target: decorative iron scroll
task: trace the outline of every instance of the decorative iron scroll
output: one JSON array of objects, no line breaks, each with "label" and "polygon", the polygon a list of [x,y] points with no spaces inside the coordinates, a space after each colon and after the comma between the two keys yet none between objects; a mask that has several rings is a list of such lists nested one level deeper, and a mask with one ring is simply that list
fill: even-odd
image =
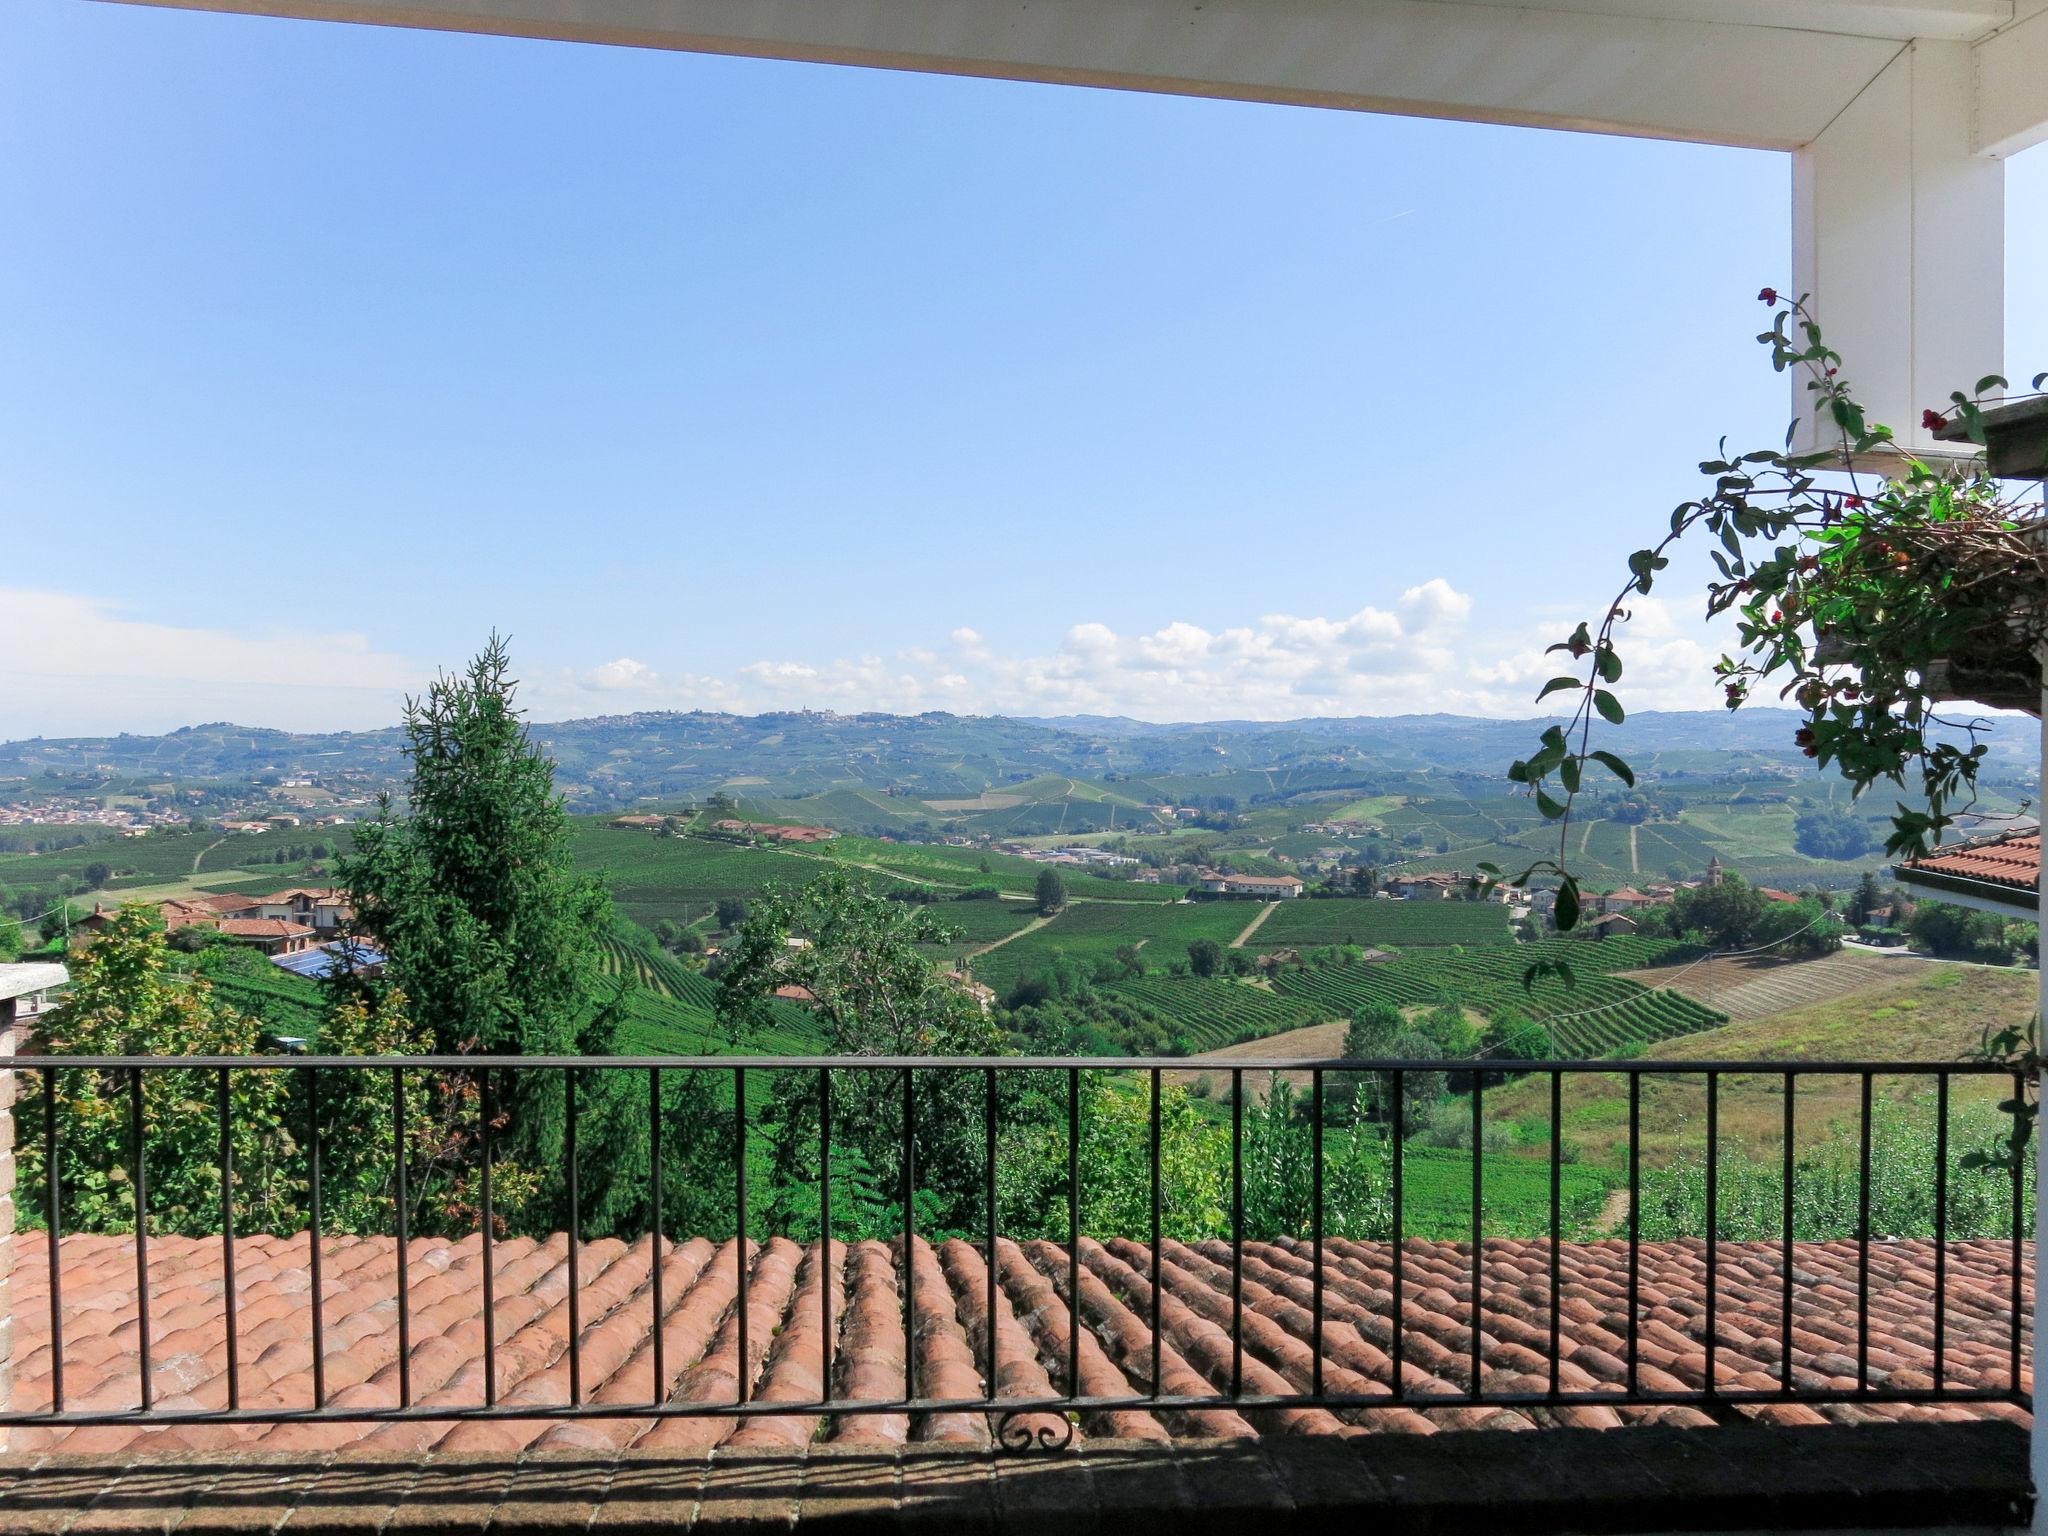
[{"label": "decorative iron scroll", "polygon": [[[1063,1451],[1072,1444],[1076,1427],[1071,1416],[1036,1410],[1022,1412],[1013,1410],[1001,1414],[997,1422],[996,1441],[1001,1449],[1012,1452]],[[1031,1418],[1039,1421],[1034,1427]]]}]

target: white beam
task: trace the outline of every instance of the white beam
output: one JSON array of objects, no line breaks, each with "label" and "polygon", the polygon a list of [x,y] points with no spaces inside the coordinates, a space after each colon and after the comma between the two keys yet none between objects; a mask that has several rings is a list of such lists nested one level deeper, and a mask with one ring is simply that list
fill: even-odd
[{"label": "white beam", "polygon": [[[327,0],[136,0],[185,8],[568,40],[1130,89],[1784,149],[1810,142],[1899,49],[1895,39],[1781,25],[1742,25],[1677,13],[1713,14],[1700,0],[1634,0],[1632,10],[1672,8],[1674,15],[1619,14],[1599,0],[1599,10],[1446,0],[923,0]],[[1920,0],[1907,11],[1969,22],[1983,0]],[[1779,0],[1782,13],[1820,17],[1848,15],[1843,0]],[[1896,11],[1886,0],[1856,0],[1856,12]]]},{"label": "white beam", "polygon": [[[1845,372],[1872,420],[1892,426],[1907,450],[1936,457],[1954,453],[1919,425],[1924,409],[1946,409],[1949,395],[2003,369],[2004,183],[2002,162],[1971,153],[1972,58],[1965,43],[1920,42],[1909,46],[1814,142],[1794,155],[1794,290],[1811,295],[1826,339],[1843,355]],[[1795,382],[1795,410],[1801,412],[1806,447],[1833,446],[1810,418],[1803,386]]]},{"label": "white beam", "polygon": [[1902,42],[1920,38],[1975,41],[2014,19],[2016,0],[1461,0],[1465,3],[1523,6],[1610,16],[1648,16],[1887,38]]},{"label": "white beam", "polygon": [[1975,46],[1977,109],[1972,146],[1984,154],[2005,157],[2048,140],[2048,6],[2027,17]]}]

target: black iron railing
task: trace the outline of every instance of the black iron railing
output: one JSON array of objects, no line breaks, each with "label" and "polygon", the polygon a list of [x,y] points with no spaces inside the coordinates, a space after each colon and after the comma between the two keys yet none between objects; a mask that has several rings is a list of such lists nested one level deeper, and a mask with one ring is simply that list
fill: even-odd
[{"label": "black iron railing", "polygon": [[[2029,1189],[2022,1157],[1990,1176],[2010,1182],[2009,1283],[2004,1383],[1949,1381],[1951,1086],[1989,1078],[2022,1100],[2028,1085],[2007,1067],[1978,1063],[1575,1061],[1162,1060],[1158,1058],[684,1057],[15,1057],[10,1069],[42,1081],[42,1217],[46,1220],[51,1368],[48,1406],[0,1410],[0,1425],[59,1426],[698,1416],[928,1414],[978,1411],[1000,1416],[1178,1409],[1547,1407],[1689,1405],[1713,1410],[1770,1404],[2030,1403],[2024,1297]],[[236,1216],[230,1077],[240,1072],[389,1073],[398,1254],[407,1254],[407,1080],[457,1074],[479,1085],[477,1187],[482,1247],[483,1401],[468,1405],[415,1402],[406,1262],[398,1263],[398,1402],[381,1407],[332,1403],[324,1371],[322,1146],[307,1148],[312,1402],[299,1408],[244,1403],[233,1280],[224,1286],[226,1407],[156,1407],[152,1376],[144,1077],[153,1072],[212,1072],[219,1130],[222,1273],[235,1276]],[[888,1400],[834,1396],[833,1284],[819,1284],[821,1396],[815,1402],[759,1401],[750,1391],[748,1263],[734,1260],[740,1377],[730,1401],[673,1401],[663,1339],[663,1073],[724,1073],[732,1087],[732,1193],[742,1247],[748,1234],[749,1072],[815,1075],[819,1228],[833,1245],[834,1074],[901,1076],[900,1285],[906,1339],[902,1396]],[[73,1408],[65,1402],[59,1075],[76,1070],[125,1084],[132,1186],[140,1389],[135,1408]],[[500,1400],[494,1310],[493,1125],[504,1080],[546,1073],[562,1082],[568,1253],[568,1401],[541,1404]],[[647,1086],[653,1262],[649,1276],[654,1393],[646,1402],[595,1402],[584,1392],[578,1082],[596,1072],[644,1074]],[[1150,1390],[1106,1397],[1082,1391],[1082,1073],[1126,1074],[1149,1091]],[[1064,1085],[1067,1350],[1050,1396],[997,1396],[998,1078],[1013,1072]],[[981,1396],[920,1396],[916,1324],[918,1081],[939,1073],[982,1079],[986,1318]],[[1231,1082],[1229,1200],[1229,1372],[1210,1395],[1160,1392],[1165,1282],[1161,1147],[1162,1073],[1227,1074]],[[1298,1236],[1310,1262],[1308,1389],[1296,1393],[1246,1392],[1246,1082],[1272,1071],[1307,1078],[1313,1166],[1308,1231]],[[1469,1238],[1450,1246],[1469,1255],[1469,1388],[1417,1391],[1409,1382],[1405,1079],[1449,1071],[1466,1083],[1471,1117]],[[1326,1391],[1325,1088],[1330,1078],[1381,1082],[1391,1183],[1390,1284],[1384,1291],[1390,1369],[1376,1391]],[[1486,1391],[1486,1084],[1508,1077],[1548,1081],[1548,1383],[1538,1390]],[[1568,1388],[1563,1378],[1565,1081],[1583,1075],[1627,1080],[1627,1217],[1626,1250],[1625,1377],[1594,1389]],[[1704,1384],[1683,1392],[1643,1385],[1643,1081],[1657,1076],[1705,1086]],[[1720,1380],[1720,1239],[1722,1083],[1731,1077],[1774,1079],[1782,1093],[1782,1229],[1776,1240],[1780,1329],[1776,1385],[1729,1387]],[[1872,1235],[1873,1085],[1883,1079],[1934,1084],[1932,1316],[1929,1384],[1901,1386],[1871,1368]],[[1851,1381],[1796,1366],[1794,1296],[1802,1284],[1793,1210],[1798,1087],[1816,1077],[1858,1082],[1855,1367]]]}]

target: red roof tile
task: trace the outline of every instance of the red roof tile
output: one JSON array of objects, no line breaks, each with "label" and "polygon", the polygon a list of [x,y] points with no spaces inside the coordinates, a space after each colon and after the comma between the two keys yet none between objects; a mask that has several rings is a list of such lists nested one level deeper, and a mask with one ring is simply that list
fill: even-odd
[{"label": "red roof tile", "polygon": [[[666,1401],[732,1402],[743,1372],[756,1399],[793,1405],[786,1416],[256,1424],[14,1430],[17,1451],[379,1448],[500,1453],[535,1447],[801,1447],[819,1436],[839,1444],[990,1443],[986,1413],[844,1415],[824,1425],[798,1406],[821,1395],[825,1300],[831,1301],[831,1392],[842,1401],[884,1401],[901,1395],[906,1344],[897,1246],[870,1241],[805,1248],[780,1237],[750,1246],[747,1359],[738,1354],[736,1245],[697,1238],[665,1245],[661,1257]],[[1711,1424],[1692,1407],[1247,1408],[1231,1408],[1231,1248],[1217,1241],[1164,1244],[1159,1383],[1167,1394],[1217,1399],[1214,1408],[1084,1413],[1083,1436],[1149,1439],[1639,1424]],[[995,1317],[988,1316],[983,1250],[961,1241],[919,1242],[914,1247],[918,1389],[926,1397],[980,1397],[992,1325],[997,1397],[1042,1397],[1064,1389],[1072,1335],[1066,1250],[1048,1241],[1000,1242]],[[132,1238],[79,1234],[61,1241],[66,1408],[129,1410],[139,1398]],[[220,1241],[207,1236],[150,1239],[151,1364],[157,1404],[167,1410],[227,1406]],[[302,1235],[245,1237],[236,1243],[240,1388],[244,1407],[312,1407],[308,1240]],[[324,1366],[331,1407],[395,1406],[398,1396],[395,1246],[389,1238],[333,1237],[323,1243]],[[568,1242],[562,1235],[494,1244],[495,1361],[501,1402],[545,1407],[569,1402]],[[482,1246],[471,1238],[414,1240],[407,1251],[414,1401],[448,1407],[483,1403]],[[581,1246],[581,1374],[587,1401],[628,1406],[654,1399],[651,1245],[606,1239]],[[1152,1264],[1147,1244],[1118,1239],[1081,1244],[1079,1360],[1083,1392],[1107,1397],[1144,1391],[1151,1371]],[[1244,1245],[1242,1382],[1247,1393],[1301,1394],[1312,1380],[1312,1249],[1299,1240]],[[1548,1390],[1549,1246],[1542,1241],[1492,1240],[1483,1245],[1482,1389],[1493,1394]],[[1330,1393],[1385,1392],[1391,1379],[1390,1245],[1331,1238],[1325,1252],[1324,1378]],[[1405,1383],[1414,1394],[1470,1388],[1471,1257],[1467,1245],[1414,1241],[1405,1245]],[[1627,1246],[1610,1241],[1564,1246],[1560,1381],[1565,1394],[1610,1389],[1626,1376]],[[1647,1390],[1696,1390],[1705,1383],[1703,1245],[1693,1240],[1641,1247],[1639,1377]],[[1878,1240],[1871,1250],[1871,1382],[1907,1389],[1933,1386],[1933,1244]],[[2010,1244],[1964,1241],[1948,1245],[1947,1385],[2003,1389],[2009,1367]],[[1810,1390],[1855,1381],[1857,1246],[1841,1241],[1797,1246],[1792,1341],[1795,1384]],[[1728,1386],[1776,1389],[1781,1316],[1777,1244],[1719,1244],[1716,1379]],[[39,1252],[16,1258],[13,1407],[31,1412],[50,1403],[48,1280]],[[2007,1404],[1916,1406],[1863,1404],[1756,1406],[1748,1415],[1775,1423],[2027,1416]]]},{"label": "red roof tile", "polygon": [[2036,891],[2039,885],[2041,862],[2041,839],[2039,831],[2000,837],[1988,841],[1938,848],[1928,856],[1900,865],[1898,872],[1905,880],[1919,873],[1983,882],[2022,891]]}]

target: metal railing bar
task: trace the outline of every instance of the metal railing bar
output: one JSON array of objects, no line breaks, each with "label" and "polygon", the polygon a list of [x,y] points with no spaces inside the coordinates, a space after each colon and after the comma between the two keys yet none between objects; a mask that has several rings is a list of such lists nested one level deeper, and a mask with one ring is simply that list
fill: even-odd
[{"label": "metal railing bar", "polygon": [[311,1330],[311,1370],[315,1407],[324,1406],[326,1401],[324,1333],[323,1260],[323,1187],[321,1135],[318,1090],[319,1068],[307,1068],[309,1187],[309,1299]]},{"label": "metal railing bar", "polygon": [[[146,1127],[143,1080],[140,1068],[130,1072],[129,1083],[132,1158],[131,1177],[135,1217],[135,1260],[137,1287],[138,1357],[141,1408],[149,1410],[153,1401],[153,1348],[149,1306],[147,1231],[149,1212],[146,1160]],[[318,1304],[318,1264],[313,1268],[316,1309]],[[316,1344],[318,1339],[318,1314],[315,1310]]]},{"label": "metal railing bar", "polygon": [[1946,1262],[1949,1142],[1949,1104],[1950,1078],[1944,1073],[1937,1081],[1937,1106],[1934,1232],[1935,1266],[1933,1336],[1933,1379],[1937,1390],[1946,1383],[1947,1266]]},{"label": "metal railing bar", "polygon": [[1629,1198],[1626,1345],[1626,1376],[1628,1392],[1633,1396],[1639,1389],[1640,1249],[1641,1205],[1640,1154],[1641,1150],[1640,1075],[1629,1078],[1628,1121],[1628,1184]]},{"label": "metal railing bar", "polygon": [[223,1066],[217,1072],[216,1097],[220,1129],[219,1159],[221,1190],[225,1364],[229,1405],[231,1409],[240,1407],[239,1350],[237,1311],[237,1285],[234,1255],[234,1170],[229,1093],[229,1069]]},{"label": "metal railing bar", "polygon": [[1405,1364],[1405,1274],[1404,1251],[1405,1203],[1404,1180],[1405,1146],[1405,1070],[1396,1067],[1391,1073],[1392,1125],[1391,1146],[1391,1194],[1392,1200],[1391,1243],[1391,1362],[1392,1394],[1396,1401],[1406,1401]]},{"label": "metal railing bar", "polygon": [[1708,1391],[1713,1391],[1717,1380],[1717,1326],[1718,1250],[1717,1239],[1719,1200],[1718,1178],[1719,1160],[1719,1073],[1710,1071],[1707,1078],[1707,1127],[1705,1292],[1704,1380]]},{"label": "metal railing bar", "polygon": [[914,1245],[915,1231],[914,1195],[915,1139],[914,1068],[905,1065],[903,1069],[903,1140],[901,1157],[902,1173],[902,1257],[904,1336],[904,1374],[906,1398],[915,1398],[916,1362],[915,1290],[916,1274]]},{"label": "metal railing bar", "polygon": [[1789,1395],[1793,1389],[1794,1232],[1796,1164],[1795,1159],[1796,1107],[1796,1073],[1788,1070],[1783,1073],[1783,1104],[1781,1198],[1782,1202],[1781,1299],[1781,1373],[1783,1390]]},{"label": "metal railing bar", "polygon": [[572,1404],[581,1403],[581,1320],[579,1267],[580,1259],[580,1181],[578,1135],[579,1105],[577,1068],[564,1070],[565,1118],[564,1154],[568,1208],[568,1341],[570,1399]]},{"label": "metal railing bar", "polygon": [[665,1368],[664,1314],[662,1288],[662,1185],[664,1168],[660,1095],[660,1067],[648,1068],[650,1215],[650,1289],[651,1341],[654,1401],[659,1402],[666,1396],[668,1379]]},{"label": "metal railing bar", "polygon": [[1471,1391],[1476,1400],[1481,1391],[1483,1372],[1482,1328],[1483,1316],[1483,1210],[1484,1164],[1483,1073],[1475,1072],[1472,1078],[1472,1131],[1471,1254],[1470,1355]]},{"label": "metal railing bar", "polygon": [[1857,1393],[1862,1396],[1869,1391],[1870,1316],[1870,1231],[1873,1075],[1867,1072],[1861,1075],[1860,1084],[1857,1291]]},{"label": "metal railing bar", "polygon": [[1068,1167],[1068,1343],[1068,1396],[1078,1401],[1081,1391],[1079,1368],[1081,1323],[1081,1303],[1079,1289],[1079,1258],[1081,1242],[1080,1215],[1079,1130],[1079,1068],[1068,1066],[1068,1116],[1067,1139]]},{"label": "metal railing bar", "polygon": [[[402,1066],[392,1069],[392,1115],[394,1150],[395,1232],[397,1255],[396,1290],[398,1334],[398,1362],[400,1403],[407,1406],[412,1402],[409,1279],[409,1197],[407,1171],[407,1135]],[[575,1288],[572,1273],[571,1284],[572,1302]]]},{"label": "metal railing bar", "polygon": [[1150,1139],[1150,1220],[1151,1224],[1150,1277],[1150,1384],[1154,1395],[1159,1392],[1162,1364],[1161,1312],[1165,1283],[1162,1265],[1163,1230],[1162,1119],[1162,1071],[1155,1065],[1151,1070]]},{"label": "metal railing bar", "polygon": [[1554,1398],[1561,1392],[1561,1311],[1562,1289],[1561,1266],[1562,1227],[1562,1074],[1552,1073],[1550,1079],[1551,1144],[1550,1148],[1549,1271],[1549,1337],[1548,1341],[1550,1393]]},{"label": "metal railing bar", "polygon": [[735,1245],[735,1312],[738,1354],[736,1377],[736,1399],[741,1404],[746,1403],[750,1384],[749,1355],[749,1282],[750,1276],[748,1186],[748,1108],[745,1067],[735,1069],[733,1076],[735,1115],[734,1123],[736,1228]]},{"label": "metal railing bar", "polygon": [[64,1403],[61,1262],[61,1174],[58,1148],[56,1078],[55,1070],[45,1070],[42,1077],[43,1099],[44,1162],[47,1208],[46,1222],[49,1277],[50,1379],[53,1411],[61,1411]]},{"label": "metal railing bar", "polygon": [[[1062,1070],[1074,1067],[1076,1057],[1013,1056],[667,1055],[463,1055],[329,1056],[279,1054],[259,1056],[50,1055],[33,1058],[36,1068],[110,1070],[138,1067],[170,1070],[338,1068],[471,1071],[483,1066],[522,1069],[600,1068],[629,1069],[655,1066],[685,1070],[810,1069],[897,1071],[995,1067],[1000,1070]],[[1254,1072],[1275,1071],[1294,1073],[1316,1069],[1347,1072],[1478,1070],[1519,1075],[1553,1072],[1598,1075],[1778,1075],[1786,1068],[1783,1060],[1711,1060],[1461,1059],[1456,1061],[1383,1058],[1244,1058],[1233,1059],[1232,1067]],[[1799,1063],[1802,1074],[1854,1075],[1866,1071],[1897,1076],[2011,1076],[2010,1066],[1995,1062],[1900,1062],[1843,1060]],[[1149,1072],[1158,1066],[1159,1057],[1085,1057],[1088,1070]]]},{"label": "metal railing bar", "polygon": [[984,1089],[987,1239],[985,1272],[986,1364],[985,1382],[991,1398],[996,1394],[998,1361],[997,1346],[997,1123],[997,1074],[994,1068],[984,1068]]},{"label": "metal railing bar", "polygon": [[1232,1259],[1231,1396],[1234,1400],[1242,1395],[1243,1361],[1244,1198],[1243,1193],[1243,1072],[1235,1067],[1232,1071]]},{"label": "metal railing bar", "polygon": [[[820,1382],[829,1394],[833,1354],[831,1254],[832,1236],[831,1183],[831,1123],[832,1113],[830,1068],[819,1071],[820,1157],[820,1289],[821,1341]],[[992,1242],[990,1260],[993,1267],[994,1257]]]},{"label": "metal railing bar", "polygon": [[483,1366],[486,1401],[495,1405],[498,1396],[496,1354],[493,1173],[495,1107],[492,1070],[486,1066],[479,1071],[480,1143],[480,1212],[483,1313]]},{"label": "metal railing bar", "polygon": [[1321,1396],[1324,1390],[1325,1287],[1324,1266],[1324,1110],[1323,1071],[1319,1068],[1313,1071],[1311,1079],[1312,1231],[1313,1271],[1312,1300],[1312,1395]]},{"label": "metal railing bar", "polygon": [[[2025,1172],[2034,1159],[2027,1156],[2024,1141],[2013,1146],[2011,1207],[2010,1308],[2010,1346],[2009,1379],[2012,1393],[2021,1394],[2022,1359],[2027,1318],[2023,1302],[2023,1259]],[[2012,1100],[2016,1106],[2024,1104],[2026,1084],[2024,1074],[2014,1073],[2011,1078]]]}]

